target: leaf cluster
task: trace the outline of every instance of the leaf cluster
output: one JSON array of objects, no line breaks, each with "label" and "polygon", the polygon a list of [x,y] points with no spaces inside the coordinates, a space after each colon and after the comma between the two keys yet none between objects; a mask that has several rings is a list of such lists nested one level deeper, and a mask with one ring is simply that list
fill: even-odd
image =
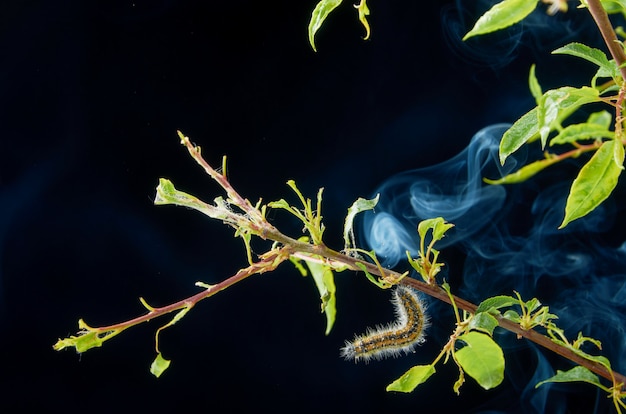
[{"label": "leaf cluster", "polygon": [[[503,165],[507,158],[524,145],[539,141],[545,158],[530,163],[501,179],[484,179],[489,184],[510,184],[524,181],[550,166],[569,158],[576,158],[585,153],[593,154],[582,167],[571,185],[562,222],[559,228],[563,228],[573,221],[586,216],[608,198],[616,186],[624,167],[623,104],[623,100],[626,86],[616,59],[609,59],[603,51],[575,42],[554,50],[552,54],[573,56],[587,61],[598,67],[589,85],[580,87],[565,86],[543,92],[535,75],[535,66],[530,67],[529,87],[537,105],[518,120],[503,135],[499,149],[500,161]],[[505,0],[496,4],[481,17],[463,39],[494,32],[518,23],[534,11],[538,4],[536,0]],[[567,124],[568,119],[583,106],[592,103],[603,103],[611,107],[615,115],[612,129],[612,115],[605,110],[594,113],[583,123]],[[620,8],[624,13],[624,4],[612,4],[610,10],[615,12]],[[567,11],[567,2],[559,2],[558,10]],[[582,3],[583,8],[588,3]]]}]

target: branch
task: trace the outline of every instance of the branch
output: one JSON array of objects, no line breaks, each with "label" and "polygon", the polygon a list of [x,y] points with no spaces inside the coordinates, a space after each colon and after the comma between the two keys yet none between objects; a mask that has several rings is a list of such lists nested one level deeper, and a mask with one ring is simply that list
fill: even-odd
[{"label": "branch", "polygon": [[[101,346],[103,342],[131,327],[150,320],[176,311],[185,312],[199,302],[253,275],[275,270],[281,263],[290,258],[302,258],[303,253],[310,258],[318,258],[333,269],[364,271],[379,276],[389,284],[399,283],[408,285],[435,298],[471,313],[476,313],[477,305],[448,293],[435,283],[426,283],[391,270],[384,269],[379,265],[330,249],[320,241],[316,244],[298,240],[285,235],[267,221],[265,217],[265,206],[252,206],[249,201],[238,194],[228,181],[225,175],[212,168],[201,156],[200,149],[192,144],[187,137],[180,134],[182,144],[186,146],[191,155],[228,194],[227,202],[218,197],[213,205],[204,202],[188,194],[176,190],[170,182],[162,183],[157,190],[157,194],[163,199],[154,201],[159,204],[175,204],[190,207],[237,229],[237,235],[242,236],[248,250],[250,237],[254,235],[275,242],[271,249],[259,257],[259,261],[252,263],[229,278],[215,285],[197,284],[207,289],[190,297],[160,308],[152,308],[142,299],[142,304],[148,309],[148,313],[124,322],[102,327],[89,327],[82,320],[78,322],[81,329],[78,335],[59,340],[54,346],[55,351],[74,346],[79,353],[91,348]],[[616,384],[626,384],[626,377],[619,373],[610,371],[600,364],[582,357],[571,350],[554,342],[550,338],[531,329],[525,329],[501,316],[496,316],[499,326],[554,352],[584,367]],[[242,213],[232,211],[231,204],[240,209]],[[175,318],[166,327],[179,320]]]}]

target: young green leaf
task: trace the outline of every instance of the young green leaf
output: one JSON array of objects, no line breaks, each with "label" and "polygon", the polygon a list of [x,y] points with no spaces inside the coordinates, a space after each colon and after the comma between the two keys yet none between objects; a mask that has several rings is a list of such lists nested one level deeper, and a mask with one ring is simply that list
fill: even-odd
[{"label": "young green leaf", "polygon": [[551,146],[577,142],[581,140],[601,138],[614,138],[615,134],[613,131],[610,131],[602,125],[591,123],[583,123],[579,124],[575,124],[565,127],[558,135],[551,139],[549,145]]},{"label": "young green leaf", "polygon": [[[571,222],[588,214],[593,210],[609,196],[617,184],[620,173],[621,175],[624,156],[624,151],[622,143],[618,140],[611,140],[603,143],[590,160],[583,166],[578,175],[572,184],[565,208],[565,216],[559,228],[563,228]],[[617,145],[622,148],[616,148]]]},{"label": "young green leaf", "polygon": [[464,41],[474,36],[485,34],[500,30],[518,23],[531,13],[537,6],[538,0],[505,0],[495,5],[478,19],[474,26],[463,38]]},{"label": "young green leaf", "polygon": [[336,297],[335,295],[336,289],[334,281],[334,275],[331,269],[328,265],[311,260],[306,260],[305,262],[308,266],[320,295],[322,312],[326,315],[327,324],[325,334],[328,335],[332,329],[336,316]]},{"label": "young green leaf", "polygon": [[535,74],[535,70],[536,64],[532,64],[529,73],[529,88],[537,104],[543,93]]},{"label": "young green leaf", "polygon": [[456,359],[461,367],[466,373],[477,381],[479,385],[485,389],[490,389],[495,387],[501,383],[504,377],[504,370],[505,364],[503,352],[499,345],[488,335],[480,332],[471,331],[457,338],[467,345],[455,352]]},{"label": "young green leaf", "polygon": [[598,49],[592,48],[581,43],[573,42],[553,51],[552,54],[564,54],[579,57],[595,64],[599,67],[601,72],[595,76],[604,77],[611,77],[615,79],[619,78],[619,71],[614,61],[609,61],[605,53]]},{"label": "young green leaf", "polygon": [[419,365],[413,367],[406,372],[399,378],[387,386],[386,390],[389,391],[405,392],[406,393],[411,392],[419,385],[425,382],[429,377],[433,375],[436,371],[433,365]]},{"label": "young green leaf", "polygon": [[476,309],[476,313],[485,312],[493,313],[501,308],[511,306],[520,302],[517,299],[510,296],[502,295],[488,298],[481,302]]},{"label": "young green leaf", "polygon": [[421,221],[418,225],[418,233],[421,239],[425,239],[428,230],[432,230],[432,241],[435,242],[441,240],[444,236],[446,231],[455,226],[454,225],[446,222],[442,217],[435,217],[437,218],[428,219]]},{"label": "young green leaf", "polygon": [[514,310],[510,309],[503,314],[503,318],[504,318],[517,324],[521,323],[521,318],[518,312]]},{"label": "young green leaf", "polygon": [[599,93],[597,89],[585,86],[581,88],[567,87],[563,87],[547,91],[541,98],[538,103],[537,118],[541,140],[542,148],[546,145],[548,134],[558,126],[566,118],[581,106],[588,103],[599,101]]},{"label": "young green leaf", "polygon": [[320,0],[314,9],[308,26],[308,35],[310,44],[314,51],[318,51],[316,49],[314,37],[317,32],[321,27],[323,23],[329,14],[337,7],[342,3],[342,0]]},{"label": "young green leaf", "polygon": [[544,384],[548,383],[557,382],[586,382],[597,386],[604,390],[605,388],[600,382],[597,376],[590,371],[586,368],[582,366],[577,366],[567,371],[557,370],[557,374],[550,378],[540,382],[535,385],[535,388],[537,388]]},{"label": "young green leaf", "polygon": [[152,363],[150,368],[150,372],[156,377],[159,378],[162,374],[169,366],[171,362],[171,360],[167,360],[163,358],[161,353],[158,353],[156,357]]},{"label": "young green leaf", "polygon": [[610,127],[612,120],[612,116],[606,109],[601,111],[595,112],[590,115],[587,121],[588,124],[595,124],[603,127],[607,129]]},{"label": "young green leaf", "polygon": [[476,330],[481,331],[488,334],[492,337],[494,329],[498,326],[498,321],[494,316],[487,312],[477,312],[470,320],[468,326],[470,330]]},{"label": "young green leaf", "polygon": [[499,152],[500,162],[503,166],[508,156],[516,151],[527,142],[535,139],[539,136],[538,120],[537,116],[538,108],[535,107],[520,118],[504,133],[500,141]]}]

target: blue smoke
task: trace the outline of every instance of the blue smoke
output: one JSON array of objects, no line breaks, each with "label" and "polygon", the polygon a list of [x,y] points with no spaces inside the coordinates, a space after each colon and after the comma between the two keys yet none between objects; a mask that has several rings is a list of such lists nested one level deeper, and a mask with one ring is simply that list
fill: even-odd
[{"label": "blue smoke", "polygon": [[[559,316],[558,325],[565,329],[569,338],[575,338],[578,332],[601,340],[603,344],[602,354],[608,357],[617,371],[623,372],[625,367],[626,299],[626,276],[623,264],[626,259],[626,244],[617,219],[617,207],[612,199],[604,203],[586,218],[575,221],[562,230],[557,230],[562,218],[570,181],[574,176],[568,165],[554,167],[526,183],[510,186],[490,186],[482,182],[483,177],[498,178],[518,168],[524,163],[528,154],[517,155],[501,167],[498,160],[498,143],[507,125],[494,125],[479,131],[464,151],[447,161],[430,167],[413,170],[391,177],[374,192],[380,194],[380,201],[375,210],[364,215],[362,231],[365,244],[376,251],[384,267],[395,267],[405,259],[407,250],[415,257],[418,249],[417,225],[421,220],[439,216],[456,225],[436,247],[443,251],[442,258],[446,258],[446,247],[453,247],[463,253],[462,263],[448,263],[449,277],[460,296],[476,303],[490,296],[518,291],[526,298],[536,297]],[[549,386],[533,389],[536,383],[553,375],[552,365],[557,364],[559,369],[569,369],[568,364],[561,359],[538,351],[532,346],[530,351],[532,363],[513,364],[507,359],[509,378],[526,412],[561,411],[568,407],[568,388]],[[503,334],[497,337],[507,351],[518,349],[525,343],[510,335]],[[581,390],[590,398],[596,398],[597,413],[607,408],[608,400],[590,387]],[[567,180],[553,178],[562,173]],[[620,197],[619,190],[612,198]],[[520,385],[519,378],[526,378]]]},{"label": "blue smoke", "polygon": [[494,136],[499,136],[505,131],[507,126],[503,124],[485,128],[476,135],[466,150],[450,160],[435,166],[407,172],[394,176],[377,190],[382,196],[374,214],[367,214],[364,219],[365,237],[366,243],[376,251],[384,266],[392,267],[405,257],[407,249],[414,257],[417,253],[419,241],[415,238],[417,225],[423,219],[441,216],[448,221],[454,223],[455,227],[438,246],[442,248],[455,244],[470,237],[485,226],[503,206],[506,196],[506,190],[500,186],[483,186],[482,181],[482,170],[495,168],[499,175],[505,175],[519,166],[519,159],[512,159],[500,168],[497,159],[497,149],[498,143]]}]

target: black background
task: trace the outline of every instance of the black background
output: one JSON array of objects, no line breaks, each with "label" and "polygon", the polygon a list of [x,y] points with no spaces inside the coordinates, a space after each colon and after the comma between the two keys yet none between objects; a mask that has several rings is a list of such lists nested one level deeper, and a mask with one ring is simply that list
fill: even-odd
[{"label": "black background", "polygon": [[[284,182],[293,178],[309,197],[323,186],[328,245],[339,247],[343,212],[357,196],[369,197],[378,184],[394,173],[441,162],[462,150],[476,131],[489,124],[513,121],[533,105],[526,79],[531,62],[547,62],[537,70],[548,86],[562,85],[572,60],[550,57],[548,52],[579,35],[597,42],[584,9],[548,20],[542,9],[531,23],[463,46],[459,39],[490,2],[371,1],[372,38],[366,42],[350,2],[336,10],[317,36],[318,54],[308,46],[306,29],[315,1],[227,2],[156,0],[152,1],[6,1],[0,11],[0,195],[0,305],[1,325],[0,412],[125,411],[179,412],[190,409],[218,412],[357,412],[480,412],[484,411],[533,412],[508,384],[487,393],[468,380],[459,398],[451,390],[457,374],[449,365],[411,395],[386,394],[384,387],[412,365],[430,362],[442,344],[431,340],[413,356],[363,365],[341,360],[337,355],[344,341],[369,326],[392,320],[388,296],[367,282],[362,275],[344,274],[337,278],[339,314],[335,330],[327,337],[314,284],[287,265],[273,273],[254,277],[200,304],[180,322],[162,333],[160,348],[173,364],[159,380],[148,372],[154,355],[153,332],[165,319],[140,326],[83,355],[51,350],[56,339],[75,333],[79,317],[92,326],[111,324],[141,314],[140,295],[156,307],[196,294],[195,280],[215,284],[246,265],[242,246],[229,229],[182,208],[152,206],[158,177],[169,177],[180,189],[209,200],[220,193],[178,143],[177,128],[192,138],[216,166],[227,153],[231,183],[247,198],[271,200],[291,195]],[[298,236],[300,227],[277,211],[269,215],[289,233]],[[567,408],[568,412],[591,409],[584,403]],[[450,318],[443,320],[442,333],[453,325]],[[595,392],[581,388],[582,400]]]}]

